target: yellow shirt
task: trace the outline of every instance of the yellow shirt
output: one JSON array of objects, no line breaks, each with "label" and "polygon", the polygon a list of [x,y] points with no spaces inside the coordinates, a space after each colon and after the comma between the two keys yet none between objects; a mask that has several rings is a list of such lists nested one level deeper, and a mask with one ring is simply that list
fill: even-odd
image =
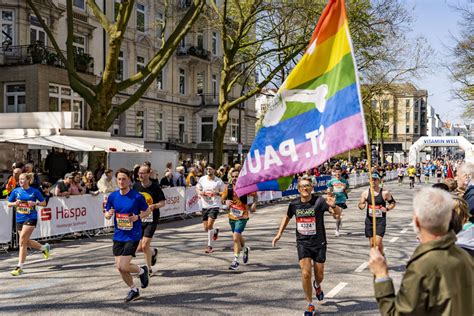
[{"label": "yellow shirt", "polygon": [[407,171],[409,176],[410,177],[414,177],[416,173],[416,168],[412,167],[407,169],[409,170]]}]

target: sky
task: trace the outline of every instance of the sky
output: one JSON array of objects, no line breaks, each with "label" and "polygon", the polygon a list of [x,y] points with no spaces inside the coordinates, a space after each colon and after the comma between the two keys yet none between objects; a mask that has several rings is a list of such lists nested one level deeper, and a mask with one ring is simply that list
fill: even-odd
[{"label": "sky", "polygon": [[[474,6],[474,0],[405,0],[407,5],[414,8],[413,15],[412,36],[422,36],[426,38],[431,46],[435,53],[434,60],[440,63],[446,62],[450,60],[448,46],[452,47],[453,41],[451,34],[456,36],[460,34],[460,27],[458,23],[461,19],[461,14],[448,5],[467,4]],[[462,110],[461,101],[453,100],[450,90],[452,86],[447,70],[442,67],[438,64],[434,63],[431,70],[432,72],[414,80],[414,82],[418,88],[428,90],[428,104],[433,106],[443,121],[448,121],[456,123],[468,123],[468,121],[460,117]]]}]

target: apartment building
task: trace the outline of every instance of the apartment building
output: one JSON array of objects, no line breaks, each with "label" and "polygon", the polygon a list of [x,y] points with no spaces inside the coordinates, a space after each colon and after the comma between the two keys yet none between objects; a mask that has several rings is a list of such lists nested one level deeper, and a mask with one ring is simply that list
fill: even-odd
[{"label": "apartment building", "polygon": [[[161,72],[154,83],[137,103],[117,118],[109,131],[114,135],[124,137],[138,137],[143,139],[146,147],[152,150],[172,150],[178,152],[181,159],[212,159],[212,141],[217,115],[218,88],[222,60],[221,39],[218,30],[214,29],[205,18],[200,18],[183,40],[175,53]],[[0,23],[3,31],[0,37],[2,45],[0,53],[0,108],[2,112],[70,111],[74,113],[73,124],[76,129],[87,129],[87,121],[90,110],[84,100],[69,87],[67,73],[51,46],[45,33],[31,9],[22,0],[5,0],[0,3]],[[169,36],[191,3],[182,0],[170,1],[171,7],[165,13],[163,1],[151,0],[138,0],[127,29],[120,54],[118,80],[130,77],[144,67],[161,46],[161,35]],[[76,58],[76,68],[83,77],[92,82],[97,81],[104,66],[107,49],[107,41],[105,33],[86,5],[86,0],[73,0],[74,14],[74,47],[80,58]],[[231,112],[225,138],[224,153],[224,162],[230,162],[238,157],[238,142],[240,138],[244,152],[249,149],[255,135],[255,124],[256,120],[255,103],[253,98],[241,105],[240,109]],[[43,17],[51,28],[60,47],[65,50],[66,35],[66,0],[35,0]],[[98,4],[110,21],[114,20],[119,0],[98,0]],[[135,86],[113,97],[113,105],[119,105],[135,91]],[[236,87],[233,96],[239,96],[241,88]]]}]

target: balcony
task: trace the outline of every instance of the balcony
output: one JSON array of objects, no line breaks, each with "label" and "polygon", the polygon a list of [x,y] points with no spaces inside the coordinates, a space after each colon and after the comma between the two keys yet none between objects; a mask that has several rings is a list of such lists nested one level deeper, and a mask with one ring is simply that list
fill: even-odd
[{"label": "balcony", "polygon": [[[0,52],[0,66],[13,66],[24,65],[41,64],[53,66],[61,68],[66,68],[60,59],[54,48],[45,46],[40,42],[30,45],[8,46],[3,46]],[[78,72],[93,74],[93,59],[89,54],[83,53],[75,53],[75,67]],[[66,56],[66,51],[62,53]]]},{"label": "balcony", "polygon": [[178,47],[177,52],[177,56],[180,57],[186,57],[191,56],[199,58],[199,59],[209,61],[210,59],[210,52],[200,47],[187,45],[186,47]]}]

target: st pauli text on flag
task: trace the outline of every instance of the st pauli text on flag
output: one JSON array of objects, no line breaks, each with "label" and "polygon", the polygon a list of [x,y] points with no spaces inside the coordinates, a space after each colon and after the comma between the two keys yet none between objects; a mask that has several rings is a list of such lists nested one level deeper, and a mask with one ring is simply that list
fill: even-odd
[{"label": "st pauli text on flag", "polygon": [[367,138],[360,92],[345,8],[344,0],[331,0],[322,13],[306,52],[280,88],[274,101],[269,107],[262,121],[263,125],[260,129],[243,164],[236,186],[237,195],[241,195],[260,190],[269,190],[282,189],[278,179],[314,168],[333,156],[351,149],[359,147],[367,143]]}]

